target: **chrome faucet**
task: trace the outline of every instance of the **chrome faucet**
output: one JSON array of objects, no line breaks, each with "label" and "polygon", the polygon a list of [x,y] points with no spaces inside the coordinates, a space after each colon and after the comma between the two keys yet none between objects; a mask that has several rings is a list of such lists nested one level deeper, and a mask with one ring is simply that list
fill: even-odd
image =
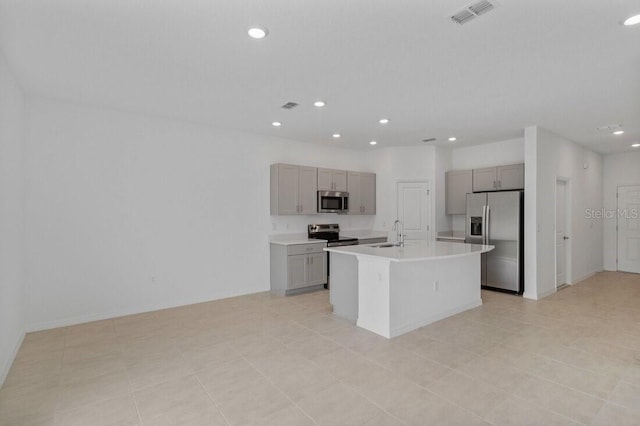
[{"label": "chrome faucet", "polygon": [[392,230],[397,232],[396,233],[396,241],[398,242],[400,246],[404,246],[404,239],[405,235],[404,234],[403,223],[399,220],[395,220]]}]

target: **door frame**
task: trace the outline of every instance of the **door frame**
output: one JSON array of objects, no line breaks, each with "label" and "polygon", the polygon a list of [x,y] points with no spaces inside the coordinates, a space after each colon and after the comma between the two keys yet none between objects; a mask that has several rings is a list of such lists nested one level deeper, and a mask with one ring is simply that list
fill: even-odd
[{"label": "door frame", "polygon": [[401,184],[406,183],[422,183],[426,184],[428,192],[427,207],[427,211],[429,212],[430,216],[428,223],[427,240],[433,240],[435,221],[435,213],[434,204],[432,201],[433,190],[431,180],[426,178],[414,178],[406,179],[398,178],[396,180],[395,189],[396,195],[395,199],[396,205],[396,211],[395,218],[398,219],[399,215],[399,188]]},{"label": "door frame", "polygon": [[565,224],[566,236],[570,238],[565,242],[565,280],[567,285],[573,285],[572,274],[572,229],[572,217],[571,210],[572,202],[571,179],[572,178],[556,175],[554,190],[554,218],[553,222],[554,240],[554,273],[555,289],[558,289],[557,276],[557,245],[555,241],[556,229],[557,195],[557,183],[562,181],[565,185]]},{"label": "door frame", "polygon": [[[616,225],[616,234],[615,232],[616,237],[615,242],[616,240],[616,271],[619,271],[618,261],[620,256],[619,243],[619,225],[620,217],[619,213],[620,209],[619,200],[619,194],[620,188],[640,186],[640,184],[626,184],[622,185],[616,185],[616,213],[615,211],[616,220],[615,227]],[[626,272],[625,270],[621,272]]]}]

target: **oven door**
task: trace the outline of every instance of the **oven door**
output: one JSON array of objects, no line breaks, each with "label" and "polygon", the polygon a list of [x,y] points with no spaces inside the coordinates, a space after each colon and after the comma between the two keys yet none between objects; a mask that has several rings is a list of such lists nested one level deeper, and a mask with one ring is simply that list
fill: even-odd
[{"label": "oven door", "polygon": [[339,213],[346,213],[348,210],[348,192],[324,191],[318,191],[318,212]]}]

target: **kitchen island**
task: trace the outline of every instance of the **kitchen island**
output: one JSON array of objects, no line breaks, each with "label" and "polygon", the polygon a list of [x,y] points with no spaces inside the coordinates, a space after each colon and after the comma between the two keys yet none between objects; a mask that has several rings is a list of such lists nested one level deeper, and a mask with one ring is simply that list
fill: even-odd
[{"label": "kitchen island", "polygon": [[378,244],[325,248],[330,253],[331,271],[330,300],[335,315],[355,322],[358,326],[388,338],[394,337],[455,314],[481,305],[480,289],[481,283],[481,254],[492,250],[494,246],[421,240],[417,241],[408,241],[402,246],[390,244]]}]

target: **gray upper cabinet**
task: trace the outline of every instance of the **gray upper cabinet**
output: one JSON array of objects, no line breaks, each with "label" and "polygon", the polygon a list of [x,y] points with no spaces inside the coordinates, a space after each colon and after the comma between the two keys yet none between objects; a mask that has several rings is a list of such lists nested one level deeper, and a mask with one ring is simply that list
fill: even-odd
[{"label": "gray upper cabinet", "polygon": [[514,164],[516,165],[501,166],[497,168],[497,172],[498,190],[511,190],[524,189],[524,164]]},{"label": "gray upper cabinet", "polygon": [[466,194],[472,192],[473,188],[473,176],[471,170],[462,170],[460,171],[452,171],[446,172],[446,188],[445,192],[446,196],[446,214],[466,214]]},{"label": "gray upper cabinet", "polygon": [[322,168],[318,168],[318,191],[347,191],[347,172],[343,170],[326,169]]},{"label": "gray upper cabinet", "polygon": [[356,215],[372,215],[376,214],[376,176],[374,173],[354,172],[348,172],[347,177],[347,188],[349,195],[349,214]]},{"label": "gray upper cabinet", "polygon": [[270,207],[271,215],[282,215],[317,214],[317,168],[284,164],[272,164],[270,172],[271,200]]},{"label": "gray upper cabinet", "polygon": [[497,167],[488,167],[490,168],[473,169],[473,192],[492,191],[497,189],[496,179],[497,180]]},{"label": "gray upper cabinet", "polygon": [[524,164],[510,165],[477,169],[473,169],[473,192],[508,190],[515,190],[524,189]]},{"label": "gray upper cabinet", "polygon": [[361,182],[360,189],[361,187],[360,201],[362,205],[362,214],[368,215],[372,215],[376,214],[376,175],[372,173],[361,173]]}]

